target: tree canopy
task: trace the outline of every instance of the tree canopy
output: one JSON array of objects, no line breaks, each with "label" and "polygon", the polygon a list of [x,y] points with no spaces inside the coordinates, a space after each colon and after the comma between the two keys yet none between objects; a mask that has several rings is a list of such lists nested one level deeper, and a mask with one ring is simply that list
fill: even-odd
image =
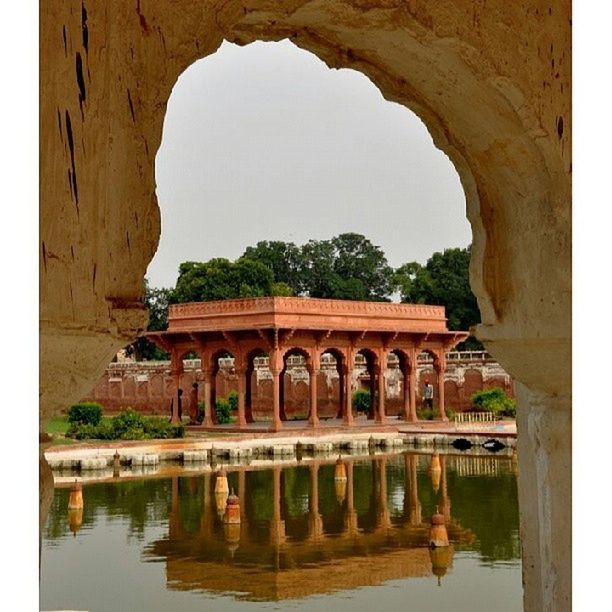
[{"label": "tree canopy", "polygon": [[170,295],[170,303],[176,303],[219,300],[248,297],[259,297],[273,295],[274,279],[273,271],[261,262],[245,258],[241,258],[233,262],[223,258],[216,258],[205,262],[183,262],[179,268],[179,275],[175,288]]},{"label": "tree canopy", "polygon": [[[417,262],[406,263],[395,270],[394,281],[395,287],[399,290],[402,302],[435,304],[445,306],[449,330],[467,330],[480,322],[480,314],[475,297],[469,285],[469,265],[471,253],[471,245],[466,248],[453,248],[434,253],[423,266]],[[471,337],[466,343],[467,348],[481,348],[481,344]]]},{"label": "tree canopy", "polygon": [[[223,258],[215,258],[205,262],[184,261],[179,267],[179,275],[174,289],[157,289],[145,284],[145,303],[150,311],[149,331],[166,329],[168,304],[250,297],[303,295],[310,297],[355,300],[388,301],[393,294],[399,293],[402,302],[436,304],[445,306],[449,330],[467,330],[481,321],[476,299],[469,286],[469,266],[471,247],[447,249],[433,254],[424,266],[417,262],[408,262],[396,269],[391,268],[382,249],[362,235],[354,233],[344,233],[327,240],[312,240],[301,246],[281,241],[260,241],[254,246],[248,246],[242,256],[234,262]],[[162,352],[142,339],[133,345],[140,358],[151,359]],[[471,337],[465,344],[466,348],[482,348],[481,344]]]},{"label": "tree canopy", "polygon": [[[144,280],[144,303],[149,311],[149,319],[147,331],[164,331],[167,327],[169,297],[173,290],[165,288],[151,288],[147,279]],[[131,345],[127,349],[128,354],[133,354],[139,360],[162,360],[167,358],[167,354],[155,345],[144,338],[140,337]]]},{"label": "tree canopy", "polygon": [[300,272],[301,260],[301,249],[291,242],[275,241],[259,241],[255,247],[251,246],[247,247],[241,259],[247,259],[259,262],[268,267],[272,272],[274,277],[275,283],[282,284],[290,288],[292,294],[300,294],[302,290],[302,280]]}]

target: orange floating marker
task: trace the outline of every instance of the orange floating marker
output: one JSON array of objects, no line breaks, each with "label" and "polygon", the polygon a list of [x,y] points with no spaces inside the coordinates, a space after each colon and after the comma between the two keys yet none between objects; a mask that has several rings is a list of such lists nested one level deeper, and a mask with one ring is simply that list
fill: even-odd
[{"label": "orange floating marker", "polygon": [[435,515],[432,516],[429,537],[429,547],[432,548],[445,547],[449,546],[449,543],[447,531],[445,524],[445,520],[443,515],[439,513],[437,505]]},{"label": "orange floating marker", "polygon": [[75,479],[74,485],[71,487],[69,500],[68,507],[69,510],[78,509],[83,509],[83,502],[82,487],[80,483]]},{"label": "orange floating marker", "polygon": [[237,495],[235,495],[233,489],[227,499],[224,514],[224,524],[240,524],[241,519],[240,512],[240,501]]}]

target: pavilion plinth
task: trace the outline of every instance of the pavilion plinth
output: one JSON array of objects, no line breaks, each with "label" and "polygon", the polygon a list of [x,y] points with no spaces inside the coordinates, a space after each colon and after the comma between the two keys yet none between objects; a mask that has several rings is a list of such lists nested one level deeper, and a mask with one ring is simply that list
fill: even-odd
[{"label": "pavilion plinth", "polygon": [[[396,353],[404,379],[403,420],[416,422],[416,364],[418,355],[425,350],[432,355],[438,376],[437,403],[439,418],[446,420],[444,404],[444,376],[447,352],[469,336],[468,332],[448,331],[446,324],[445,310],[442,306],[286,297],[267,297],[170,305],[169,310],[168,329],[164,332],[150,332],[144,335],[171,355],[171,369],[175,387],[172,419],[179,421],[179,394],[183,355],[192,352],[200,354],[206,411],[203,425],[210,428],[216,420],[216,412],[210,409],[216,402],[215,379],[219,367],[218,358],[229,355],[234,357],[239,384],[238,393],[238,425],[243,426],[252,421],[250,384],[256,356],[268,355],[272,378],[272,430],[281,429],[284,416],[283,380],[287,357],[300,354],[305,360],[311,383],[309,423],[316,428],[319,423],[317,408],[316,381],[322,353],[330,353],[335,357],[340,379],[341,416],[347,426],[353,425],[352,376],[356,354],[360,353],[366,358],[372,402],[370,417],[381,423],[386,422],[384,376],[389,353]],[[189,400],[197,402],[197,387]]]}]

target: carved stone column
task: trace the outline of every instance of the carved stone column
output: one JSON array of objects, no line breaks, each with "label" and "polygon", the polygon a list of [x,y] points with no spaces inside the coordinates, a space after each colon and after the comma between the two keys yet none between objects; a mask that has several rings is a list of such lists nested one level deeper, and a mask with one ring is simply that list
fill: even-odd
[{"label": "carved stone column", "polygon": [[242,427],[246,426],[245,395],[246,380],[247,370],[243,368],[238,368],[234,371],[236,372],[238,388],[238,426]]},{"label": "carved stone column", "polygon": [[320,369],[315,366],[315,364],[309,364],[308,369],[310,379],[309,383],[310,391],[310,413],[309,422],[312,427],[319,427],[318,407],[317,384],[317,380]]},{"label": "carved stone column", "polygon": [[183,366],[181,357],[178,352],[173,351],[171,355],[171,374],[173,381],[172,409],[171,420],[172,423],[180,423],[179,412],[179,402],[181,402],[180,391],[180,381],[183,370]]},{"label": "carved stone column", "polygon": [[343,409],[344,411],[343,415],[344,423],[348,426],[353,426],[352,393],[353,370],[354,366],[354,356],[351,350],[347,355],[346,364],[344,364],[344,404]]},{"label": "carved stone column", "polygon": [[280,377],[282,370],[282,357],[278,349],[274,349],[270,351],[269,362],[269,366],[272,376],[273,405],[272,428],[274,431],[278,431],[282,428],[281,411]]},{"label": "carved stone column", "polygon": [[412,422],[415,422],[419,420],[416,413],[416,384],[417,362],[417,353],[416,349],[412,349],[408,356],[409,380],[410,388],[409,394],[410,400],[410,406],[408,420]]},{"label": "carved stone column", "polygon": [[434,361],[434,365],[437,375],[438,397],[438,411],[440,420],[445,421],[449,421],[445,411],[445,383],[446,361],[444,350],[442,348]]},{"label": "carved stone column", "polygon": [[385,406],[385,379],[384,374],[386,367],[386,359],[385,354],[381,352],[379,360],[379,364],[377,370],[377,377],[378,397],[376,415],[376,421],[381,423],[386,421]]},{"label": "carved stone column", "polygon": [[204,427],[212,427],[214,423],[213,416],[214,411],[212,403],[213,401],[212,388],[213,370],[211,369],[202,367],[202,373],[204,388],[204,401],[205,411],[203,423]]}]

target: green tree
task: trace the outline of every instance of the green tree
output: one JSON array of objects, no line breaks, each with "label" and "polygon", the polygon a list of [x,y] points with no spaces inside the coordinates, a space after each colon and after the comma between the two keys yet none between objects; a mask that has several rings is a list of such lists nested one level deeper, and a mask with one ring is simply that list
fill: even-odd
[{"label": "green tree", "polygon": [[300,273],[301,255],[301,249],[291,242],[275,241],[259,241],[255,247],[251,246],[247,247],[242,258],[260,262],[266,266],[272,271],[275,283],[282,283],[289,287],[291,291],[290,295],[298,295],[302,290],[302,281]]},{"label": "green tree", "polygon": [[[475,297],[469,285],[469,265],[471,253],[471,245],[466,248],[453,248],[434,253],[424,266],[416,262],[407,263],[396,270],[393,279],[394,286],[400,293],[402,302],[434,304],[445,306],[449,330],[467,330],[480,322],[480,314]],[[483,347],[475,338],[470,337],[465,344],[465,348],[478,349]]]},{"label": "green tree", "polygon": [[301,274],[304,290],[311,297],[358,300],[388,301],[392,288],[392,271],[381,248],[374,245],[364,236],[354,233],[343,233],[329,240],[316,241],[311,240],[301,248]]},{"label": "green tree", "polygon": [[346,293],[346,299],[364,299],[380,301],[388,301],[392,288],[392,280],[393,270],[389,265],[382,249],[374,244],[364,236],[356,233],[344,233],[332,238],[331,243],[335,252],[334,271],[345,283],[339,290]]},{"label": "green tree", "polygon": [[[144,303],[149,312],[149,319],[147,331],[164,331],[167,327],[169,298],[172,290],[167,288],[156,288],[150,287],[148,280],[144,280]],[[127,349],[127,353],[134,356],[138,360],[164,360],[168,358],[168,354],[149,341],[145,337],[140,337],[132,344]]]},{"label": "green tree", "polygon": [[334,270],[334,248],[330,241],[321,241],[311,240],[302,246],[301,251],[301,259],[300,274],[302,278],[303,286],[308,295],[315,298],[328,298],[335,297],[335,287],[339,284],[341,279],[337,276]]},{"label": "green tree", "polygon": [[175,288],[170,297],[171,303],[177,303],[219,300],[246,297],[259,297],[272,295],[274,278],[271,270],[260,262],[245,258],[241,258],[234,262],[221,258],[216,258],[206,262],[183,262],[179,268],[179,276]]}]

